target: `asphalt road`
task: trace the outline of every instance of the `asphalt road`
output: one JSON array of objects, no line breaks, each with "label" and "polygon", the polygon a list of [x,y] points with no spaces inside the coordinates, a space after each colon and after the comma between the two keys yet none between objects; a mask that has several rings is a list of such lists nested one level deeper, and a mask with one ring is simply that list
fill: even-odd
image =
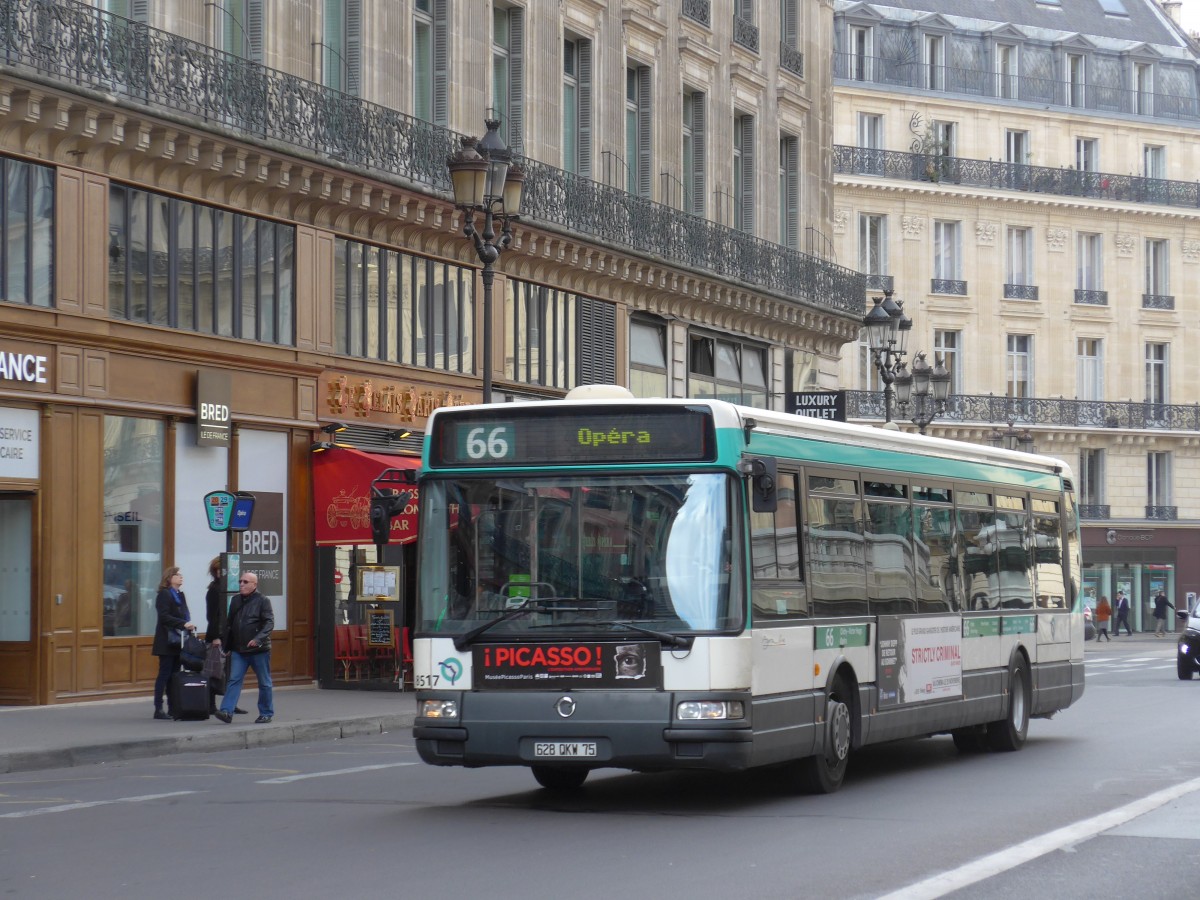
[{"label": "asphalt road", "polygon": [[870,748],[855,756],[843,791],[823,798],[780,794],[768,772],[743,775],[594,773],[580,793],[561,796],[539,789],[525,769],[443,770],[420,763],[407,733],[0,776],[0,894],[13,897],[162,896],[556,898],[859,897],[1068,898],[1193,896],[1200,871],[1200,755],[1196,751],[1200,683],[1176,680],[1171,642],[1159,646],[1091,645],[1085,698],[1052,721],[1033,721],[1028,745],[1019,753],[959,756],[947,736]]}]

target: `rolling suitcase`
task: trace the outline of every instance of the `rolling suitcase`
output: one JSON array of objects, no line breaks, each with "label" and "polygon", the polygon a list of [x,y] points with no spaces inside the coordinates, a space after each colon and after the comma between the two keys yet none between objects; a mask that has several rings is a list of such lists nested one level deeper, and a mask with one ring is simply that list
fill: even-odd
[{"label": "rolling suitcase", "polygon": [[209,718],[209,692],[208,679],[202,675],[186,671],[178,671],[173,674],[170,684],[171,698],[171,706],[175,719],[204,720]]}]

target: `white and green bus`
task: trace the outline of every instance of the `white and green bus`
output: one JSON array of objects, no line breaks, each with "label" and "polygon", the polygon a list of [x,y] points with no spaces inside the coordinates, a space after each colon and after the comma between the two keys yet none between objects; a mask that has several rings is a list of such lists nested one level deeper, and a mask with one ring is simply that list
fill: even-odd
[{"label": "white and green bus", "polygon": [[578,788],[593,768],[738,770],[775,765],[784,781],[820,793],[839,789],[853,749],[884,741],[949,733],[961,752],[1020,749],[1032,718],[1048,717],[1080,698],[1084,685],[1080,549],[1071,474],[1064,463],[1047,457],[731,405],[714,399],[638,400],[619,389],[560,400],[440,409],[429,421],[420,485],[420,538],[413,654],[418,710],[413,732],[423,761],[453,766],[527,765],[541,786]]}]

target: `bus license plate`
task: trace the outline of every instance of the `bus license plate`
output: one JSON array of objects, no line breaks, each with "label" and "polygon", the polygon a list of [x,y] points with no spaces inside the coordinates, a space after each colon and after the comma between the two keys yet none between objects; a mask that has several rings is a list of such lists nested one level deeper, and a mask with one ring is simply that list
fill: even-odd
[{"label": "bus license plate", "polygon": [[597,742],[591,741],[589,742],[534,742],[534,756],[540,758],[586,758],[597,757]]}]

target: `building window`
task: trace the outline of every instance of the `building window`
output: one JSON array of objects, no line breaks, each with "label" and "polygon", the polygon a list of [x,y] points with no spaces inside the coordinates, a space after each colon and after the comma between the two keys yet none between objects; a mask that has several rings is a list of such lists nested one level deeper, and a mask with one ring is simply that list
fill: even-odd
[{"label": "building window", "polygon": [[938,281],[955,281],[960,278],[961,236],[960,222],[935,220],[933,239],[933,280]]},{"label": "building window", "polygon": [[1145,293],[1149,295],[1165,296],[1170,294],[1169,265],[1169,242],[1164,239],[1146,239],[1145,244]]},{"label": "building window", "polygon": [[1102,506],[1105,502],[1105,451],[1101,449],[1083,449],[1080,454],[1080,469],[1078,481],[1079,497],[1079,503],[1083,506]]},{"label": "building window", "polygon": [[1032,347],[1033,339],[1031,335],[1009,334],[1007,338],[1006,365],[1006,396],[1010,398],[1023,399],[1033,397],[1033,364]]},{"label": "building window", "polygon": [[1169,345],[1165,343],[1150,342],[1145,344],[1145,401],[1156,407],[1170,403],[1169,380]]},{"label": "building window", "polygon": [[1028,165],[1031,154],[1029,135],[1029,131],[1019,130],[1006,130],[1006,163]]},{"label": "building window", "polygon": [[1101,235],[1080,232],[1077,236],[1077,290],[1086,291],[1098,291],[1103,290],[1103,275]]},{"label": "building window", "polygon": [[1172,489],[1171,484],[1171,453],[1162,451],[1147,453],[1147,505],[1158,509],[1171,506]]},{"label": "building window", "polygon": [[734,143],[733,166],[734,198],[734,226],[736,230],[754,233],[755,193],[755,120],[752,115],[740,114],[734,117]]},{"label": "building window", "polygon": [[683,127],[682,131],[684,212],[703,217],[706,211],[706,94],[699,92],[685,91],[683,95]]},{"label": "building window", "polygon": [[590,179],[592,168],[592,41],[584,39],[564,38],[563,124],[563,167],[568,171]]},{"label": "building window", "polygon": [[508,278],[505,299],[506,346],[511,354],[506,357],[504,370],[506,378],[526,384],[568,390],[580,384],[601,383],[610,384],[616,382],[616,316],[613,304],[544,286]]},{"label": "building window", "polygon": [[873,81],[873,35],[871,27],[861,26],[851,26],[849,30],[850,57],[849,62],[849,79],[857,81]]},{"label": "building window", "polygon": [[[220,51],[240,58],[262,62],[262,46],[263,0],[223,0],[223,2],[207,4],[212,10],[213,45]],[[144,15],[141,20],[147,20]]]},{"label": "building window", "polygon": [[713,397],[735,403],[762,408],[768,408],[767,368],[766,349],[760,346],[700,333],[692,333],[689,337],[689,375],[688,396],[696,398]]},{"label": "building window", "polygon": [[995,57],[996,63],[996,91],[998,97],[1006,99],[1017,99],[1019,95],[1019,65],[1018,46],[1002,44],[996,47]]},{"label": "building window", "polygon": [[799,25],[800,21],[799,0],[779,0],[780,30],[780,66],[786,70],[803,77],[803,57],[799,49]]},{"label": "building window", "polygon": [[492,113],[500,122],[500,134],[510,149],[519,154],[523,147],[523,98],[524,67],[523,54],[524,10],[518,7],[506,8],[495,6],[493,11],[492,76]]},{"label": "building window", "polygon": [[948,157],[953,157],[957,155],[957,122],[934,120],[931,124],[932,129],[933,145],[930,152],[935,156]]},{"label": "building window", "polygon": [[335,240],[334,333],[336,351],[342,355],[393,362],[459,373],[474,373],[474,270],[348,240]]},{"label": "building window", "polygon": [[799,138],[788,135],[781,135],[779,143],[779,233],[778,240],[781,245],[793,249],[799,249],[799,233],[800,205]]},{"label": "building window", "polygon": [[1104,368],[1103,351],[1103,342],[1099,339],[1081,337],[1077,339],[1077,399],[1083,401],[1102,401],[1104,397],[1103,372]]},{"label": "building window", "polygon": [[1166,179],[1166,150],[1165,146],[1146,145],[1143,150],[1143,176],[1150,179]]},{"label": "building window", "polygon": [[1086,62],[1085,57],[1081,54],[1069,53],[1065,60],[1066,106],[1080,108],[1085,106]]},{"label": "building window", "polygon": [[641,398],[670,397],[668,383],[667,324],[655,319],[632,317],[630,321],[630,367],[629,386],[634,395]]},{"label": "building window", "polygon": [[939,35],[926,35],[924,40],[925,58],[925,88],[929,90],[940,91],[945,89],[945,39]]},{"label": "building window", "polygon": [[647,66],[629,66],[626,70],[625,134],[626,146],[626,189],[629,193],[649,199],[651,192],[652,127],[651,114],[651,69]]},{"label": "building window", "polygon": [[1090,138],[1076,138],[1075,145],[1075,167],[1078,172],[1099,172],[1098,145],[1098,140]]},{"label": "building window", "polygon": [[442,125],[448,124],[449,24],[449,0],[415,0],[413,30],[413,110],[416,118]]},{"label": "building window", "polygon": [[153,635],[157,622],[155,599],[163,571],[164,473],[164,424],[161,420],[109,415],[103,418],[103,518],[102,539],[104,594],[104,636]]},{"label": "building window", "polygon": [[[0,592],[0,642],[27,642],[31,640],[32,629],[34,536],[33,527],[33,496],[14,493],[0,493],[0,572],[4,573],[5,581],[4,590]],[[119,585],[109,585],[106,580],[104,587],[104,616],[105,634],[109,634],[110,609],[115,610],[116,602],[124,588]]]},{"label": "building window", "polygon": [[868,278],[868,290],[882,290],[886,288],[883,279],[888,273],[887,242],[887,216],[863,213],[858,218],[859,270]]},{"label": "building window", "polygon": [[1031,228],[1019,226],[1008,226],[1007,231],[1006,250],[1007,284],[1015,286],[1030,286],[1034,283],[1033,276],[1033,237]]},{"label": "building window", "polygon": [[357,96],[360,92],[361,62],[361,0],[324,0],[323,39],[321,46],[321,80],[324,85],[334,90]]},{"label": "building window", "polygon": [[860,173],[879,175],[884,173],[883,140],[883,117],[878,114],[859,112],[857,116],[857,129],[858,147],[865,152],[861,153]]},{"label": "building window", "polygon": [[0,157],[0,300],[33,306],[50,307],[54,305],[55,219],[55,170],[48,167]]},{"label": "building window", "polygon": [[962,375],[960,363],[960,352],[962,341],[962,332],[957,330],[950,330],[934,329],[934,354],[935,360],[940,358],[951,377],[950,386],[950,392],[956,394],[962,393]]},{"label": "building window", "polygon": [[1133,63],[1133,81],[1135,105],[1135,112],[1140,115],[1153,115],[1154,103],[1153,66],[1146,63]]},{"label": "building window", "polygon": [[113,318],[274,344],[294,345],[295,320],[294,273],[295,227],[112,183],[109,204],[109,309]]}]

